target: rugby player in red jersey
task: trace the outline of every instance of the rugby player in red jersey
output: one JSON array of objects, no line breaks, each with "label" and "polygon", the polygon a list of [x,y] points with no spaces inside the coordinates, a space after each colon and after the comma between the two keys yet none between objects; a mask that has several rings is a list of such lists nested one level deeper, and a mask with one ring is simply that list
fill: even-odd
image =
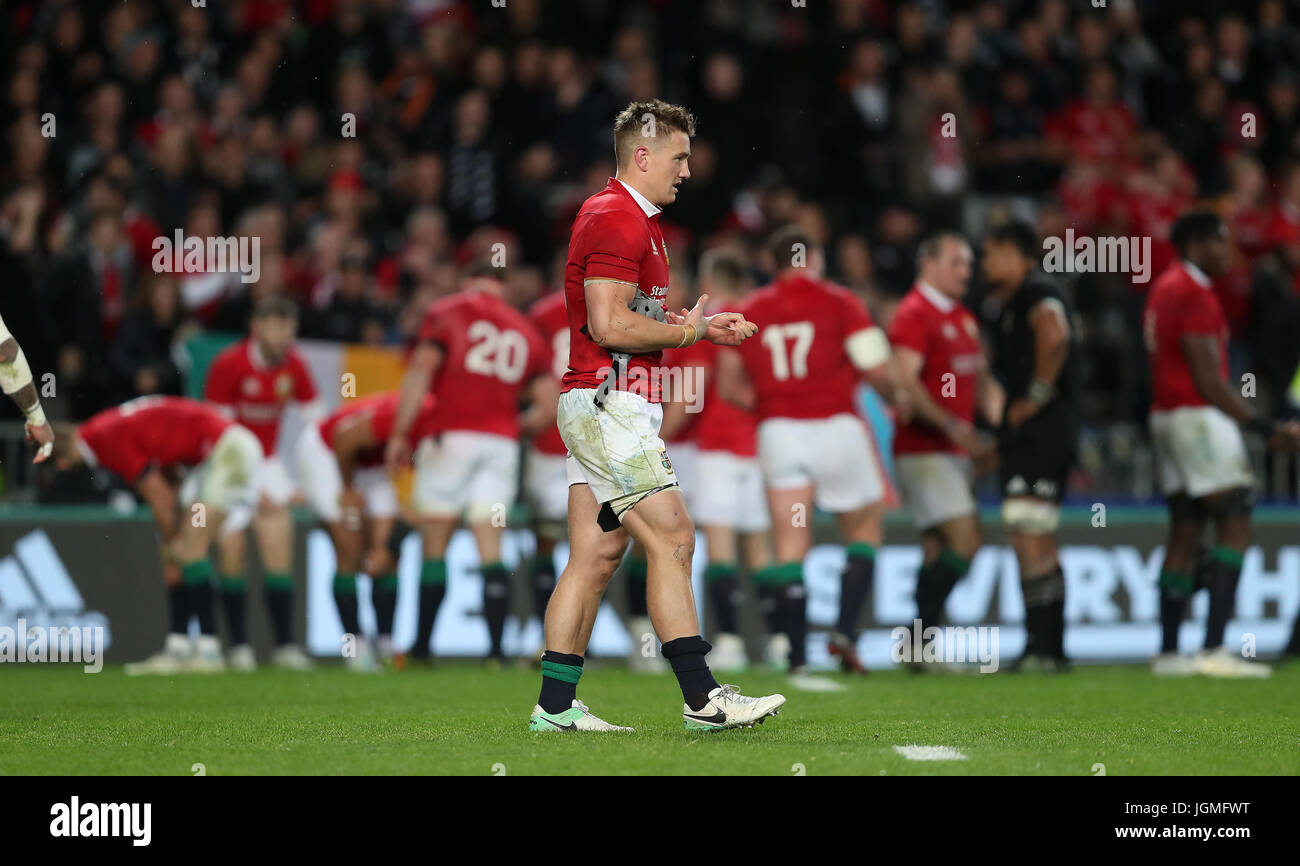
[{"label": "rugby player in red jersey", "polygon": [[982,437],[974,426],[977,410],[993,425],[1001,422],[1006,395],[989,371],[975,317],[962,303],[972,274],[973,252],[962,235],[942,232],[923,241],[918,248],[918,280],[898,305],[888,332],[898,363],[901,379],[911,398],[912,421],[899,427],[893,441],[896,477],[920,535],[923,557],[917,576],[916,597],[920,632],[939,623],[948,594],[967,571],[982,542],[975,499],[971,490],[973,463],[989,459],[996,447],[992,437]]},{"label": "rugby player in red jersey", "polygon": [[289,505],[295,492],[284,462],[276,452],[281,422],[289,405],[296,402],[309,426],[325,414],[304,358],[294,348],[298,319],[296,305],[285,297],[272,295],[261,299],[252,310],[249,337],[223,350],[212,362],[205,384],[205,400],[216,405],[257,436],[267,457],[258,479],[259,497],[253,512],[231,515],[231,530],[218,539],[218,569],[223,605],[230,631],[232,668],[252,671],[257,664],[246,631],[247,560],[244,527],[250,519],[264,573],[265,596],[276,645],[272,659],[275,665],[291,669],[308,669],[311,663],[303,649],[293,642],[292,520]]},{"label": "rugby player in red jersey", "polygon": [[[712,667],[722,672],[743,671],[748,662],[739,627],[740,605],[744,594],[739,582],[741,562],[752,578],[771,568],[770,523],[757,456],[756,417],[751,413],[719,398],[713,376],[720,347],[704,340],[686,349],[665,352],[683,386],[675,401],[664,404],[663,432],[682,482],[689,490],[688,505],[706,540],[708,563],[703,578],[718,634],[713,639]],[[711,299],[710,306],[719,309],[739,304],[752,285],[746,262],[735,254],[722,249],[706,252],[699,263],[699,287]],[[687,475],[669,433],[690,424],[691,470]],[[763,609],[770,623],[774,621],[771,607]],[[782,665],[788,651],[781,651]]]},{"label": "rugby player in red jersey", "polygon": [[[375,670],[376,659],[391,656],[396,594],[372,593],[378,631],[376,647],[362,636],[358,616],[356,579],[359,571],[372,578],[372,587],[385,577],[396,581],[396,559],[387,545],[400,511],[397,493],[383,463],[384,449],[391,435],[400,397],[397,391],[350,401],[320,422],[304,429],[297,441],[294,454],[304,497],[329,532],[337,556],[333,591],[345,634],[353,637],[352,653],[345,653],[347,666],[360,671]],[[425,394],[410,435],[413,443],[433,434],[434,396]]]},{"label": "rugby player in red jersey", "polygon": [[[551,373],[551,350],[530,320],[505,300],[501,270],[484,265],[472,268],[463,290],[434,302],[426,315],[403,382],[398,413],[386,451],[390,468],[403,464],[411,453],[410,434],[424,396],[432,390],[438,402],[435,412],[437,433],[418,448],[413,505],[422,518],[423,556],[419,628],[413,656],[427,658],[436,600],[446,589],[446,546],[463,517],[476,538],[483,581],[483,601],[490,646],[488,660],[499,664],[504,658],[502,641],[509,608],[510,574],[502,559],[501,542],[509,510],[514,503],[519,473],[519,439],[533,436],[553,425],[557,384]],[[518,406],[526,399],[530,407],[521,413]]]},{"label": "rugby player in red jersey", "polygon": [[[531,579],[535,611],[544,625],[545,612],[556,583],[555,546],[564,537],[567,508],[567,479],[565,469],[566,448],[556,425],[552,422],[530,440],[525,457],[523,491],[531,508],[537,547],[533,558]],[[551,349],[553,379],[558,382],[567,371],[570,339],[563,291],[554,291],[534,303],[528,312],[529,317]]]},{"label": "rugby player in red jersey", "polygon": [[559,401],[558,425],[568,450],[570,557],[548,607],[541,690],[528,725],[531,731],[627,731],[595,717],[575,695],[587,645],[604,591],[632,537],[647,551],[647,607],[664,656],[672,666],[684,699],[683,718],[686,729],[718,729],[758,723],[785,703],[780,694],[754,699],[715,683],[705,658],[710,646],[702,639],[690,582],[695,532],[659,431],[662,416],[657,370],[662,350],[690,345],[700,338],[734,346],[756,330],[737,313],[704,316],[705,296],[683,317],[665,310],[671,264],[658,219],[661,208],[675,200],[678,185],[687,178],[694,119],[685,109],[656,100],[629,104],[613,121],[617,177],[583,203],[572,228],[565,274],[565,290],[570,336],[569,364]]},{"label": "rugby player in red jersey", "polygon": [[[1218,215],[1205,209],[1183,213],[1175,222],[1170,236],[1179,258],[1152,284],[1143,313],[1143,333],[1151,361],[1152,401],[1149,420],[1161,487],[1167,499],[1171,523],[1160,577],[1162,646],[1152,668],[1159,675],[1203,674],[1228,677],[1264,677],[1272,673],[1267,666],[1254,664],[1223,646],[1227,623],[1232,614],[1243,558],[1249,542],[1254,479],[1241,430],[1255,430],[1274,449],[1293,452],[1300,441],[1300,425],[1256,416],[1229,381],[1227,320],[1212,287],[1212,279],[1226,271],[1232,257],[1227,228]],[[1202,652],[1191,658],[1178,655],[1178,636],[1188,599],[1199,587],[1209,590],[1209,613]],[[1214,527],[1214,547],[1205,555],[1197,556],[1207,522]]]},{"label": "rugby player in red jersey", "polygon": [[871,589],[876,549],[881,542],[885,486],[865,421],[855,412],[854,391],[863,377],[904,416],[908,401],[899,383],[887,336],[872,321],[862,302],[849,291],[824,280],[824,254],[808,233],[794,226],[777,230],[768,246],[776,266],[774,282],[751,293],[739,310],[762,330],[760,340],[744,343],[737,353],[722,353],[718,386],[724,398],[742,404],[750,397],[758,420],[758,455],[767,492],[777,564],[758,588],[765,604],[772,605],[790,643],[789,668],[798,675],[806,669],[806,604],[802,564],[811,544],[811,504],[835,515],[848,553],[842,579],[839,617],[829,647],[846,671],[863,671],[856,650],[858,617]]},{"label": "rugby player in red jersey", "polygon": [[[214,530],[221,529],[233,509],[252,504],[263,455],[257,436],[211,406],[187,398],[147,396],[98,413],[84,423],[63,429],[56,441],[55,464],[61,471],[85,464],[93,472],[108,471],[126,481],[151,508],[160,533],[164,576],[169,598],[169,631],[162,651],[144,661],[127,666],[127,674],[219,671],[225,668],[215,624],[212,565],[208,553]],[[192,643],[188,635],[190,617],[198,618],[200,636]],[[189,470],[182,484],[176,480],[179,473]]]}]

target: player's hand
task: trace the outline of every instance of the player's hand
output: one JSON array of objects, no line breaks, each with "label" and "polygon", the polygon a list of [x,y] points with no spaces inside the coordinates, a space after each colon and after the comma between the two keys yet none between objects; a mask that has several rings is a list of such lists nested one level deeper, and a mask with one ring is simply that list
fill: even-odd
[{"label": "player's hand", "polygon": [[26,439],[36,443],[38,447],[33,460],[33,464],[38,464],[48,459],[52,453],[54,444],[54,434],[52,428],[48,422],[38,426],[31,424],[29,421],[26,425]]},{"label": "player's hand", "polygon": [[392,554],[386,547],[379,546],[370,549],[363,558],[362,570],[369,575],[377,576],[393,571],[395,564]]},{"label": "player's hand", "polygon": [[912,398],[904,388],[896,388],[890,402],[895,414],[896,423],[900,426],[909,424],[914,414],[914,408]]},{"label": "player's hand", "polygon": [[391,437],[388,442],[385,449],[385,464],[388,471],[394,473],[409,465],[411,460],[411,449],[409,444],[405,439],[398,437]]},{"label": "player's hand", "polygon": [[956,445],[964,451],[974,460],[981,456],[981,452],[989,448],[989,443],[979,435],[979,431],[971,424],[963,420],[959,420],[948,430],[948,437],[952,443]]},{"label": "player's hand", "polygon": [[1267,444],[1270,450],[1288,454],[1300,451],[1300,422],[1291,421],[1278,425],[1268,439]]},{"label": "player's hand", "polygon": [[1011,403],[1006,412],[1005,418],[1007,426],[1011,429],[1017,428],[1035,414],[1040,409],[1040,404],[1027,398],[1019,398]]}]

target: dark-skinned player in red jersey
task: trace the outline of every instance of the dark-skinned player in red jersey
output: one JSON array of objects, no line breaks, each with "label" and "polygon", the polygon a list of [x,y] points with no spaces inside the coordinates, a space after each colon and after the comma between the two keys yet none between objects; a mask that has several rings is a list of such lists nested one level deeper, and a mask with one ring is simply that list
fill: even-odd
[{"label": "dark-skinned player in red jersey", "polygon": [[558,406],[558,426],[568,450],[570,556],[547,609],[541,690],[529,721],[530,731],[618,732],[631,730],[599,719],[575,696],[586,647],[605,588],[633,537],[644,547],[647,559],[647,608],[664,656],[673,668],[684,699],[683,718],[687,730],[715,730],[756,724],[780,710],[784,696],[749,697],[714,680],[705,657],[711,647],[701,636],[691,582],[695,531],[659,430],[662,417],[658,367],[663,349],[688,346],[700,339],[734,346],[756,333],[753,325],[736,313],[703,314],[708,296],[702,296],[694,309],[676,314],[665,310],[670,275],[669,254],[658,219],[661,208],[676,200],[678,186],[689,177],[690,140],[695,119],[683,108],[656,100],[631,104],[614,119],[617,176],[582,205],[572,229],[564,278],[570,334],[569,363]]},{"label": "dark-skinned player in red jersey", "polygon": [[[215,623],[212,564],[207,554],[214,536],[233,509],[255,504],[257,476],[264,456],[256,435],[233,421],[215,407],[186,398],[148,396],[99,413],[82,424],[61,429],[55,441],[54,464],[62,471],[86,464],[92,472],[107,471],[126,481],[151,508],[159,531],[170,612],[169,630],[163,650],[145,661],[126,666],[127,674],[160,674],[221,671],[225,667]],[[192,643],[187,633],[191,617],[197,617],[200,634]],[[177,475],[189,471],[181,483]]]},{"label": "dark-skinned player in red jersey", "polygon": [[812,506],[835,515],[846,549],[846,564],[842,574],[839,618],[831,633],[829,649],[847,672],[864,672],[856,650],[860,614],[872,589],[876,549],[882,541],[885,485],[866,422],[855,412],[854,391],[864,377],[905,421],[910,412],[887,337],[855,294],[824,279],[825,258],[822,249],[804,229],[791,226],[777,230],[767,245],[775,267],[774,282],[751,293],[739,310],[761,329],[761,338],[718,356],[718,392],[724,399],[743,404],[750,398],[758,420],[757,447],[770,513],[776,565],[759,576],[760,601],[775,612],[775,621],[790,641],[788,664],[795,686],[807,689],[835,689],[833,681],[807,675],[806,642],[807,628],[803,565],[812,542]]},{"label": "dark-skinned player in red jersey", "polygon": [[[1156,674],[1170,676],[1196,674],[1223,677],[1267,677],[1272,669],[1249,661],[1224,645],[1225,631],[1232,614],[1244,553],[1249,543],[1254,477],[1241,431],[1257,432],[1272,449],[1294,453],[1300,441],[1300,424],[1257,417],[1228,379],[1228,323],[1213,289],[1212,280],[1226,271],[1232,256],[1227,227],[1215,212],[1195,209],[1178,217],[1170,233],[1179,258],[1154,281],[1143,314],[1144,339],[1151,359],[1152,401],[1149,421],[1162,491],[1167,499],[1171,522],[1160,576],[1162,647],[1152,666]],[[1202,652],[1191,657],[1178,654],[1178,638],[1188,598],[1201,587],[1209,591],[1209,612]],[[1208,552],[1200,549],[1207,524],[1214,526],[1214,546]]]}]

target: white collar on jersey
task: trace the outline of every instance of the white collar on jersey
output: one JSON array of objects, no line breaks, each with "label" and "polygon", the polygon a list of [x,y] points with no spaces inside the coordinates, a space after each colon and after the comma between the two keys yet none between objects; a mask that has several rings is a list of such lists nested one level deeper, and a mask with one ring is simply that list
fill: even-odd
[{"label": "white collar on jersey", "polygon": [[619,178],[615,178],[631,195],[644,212],[647,218],[652,217],[660,213],[661,209],[653,204],[635,189]]},{"label": "white collar on jersey", "polygon": [[264,370],[271,366],[259,346],[255,339],[250,339],[247,344],[247,354],[252,367],[256,370]]},{"label": "white collar on jersey", "polygon": [[87,443],[78,435],[75,439],[75,444],[82,458],[85,465],[91,469],[95,469],[99,467],[99,461],[97,456]]},{"label": "white collar on jersey", "polygon": [[1182,267],[1200,287],[1207,289],[1211,287],[1211,280],[1201,269],[1191,262],[1187,260],[1181,260]]},{"label": "white collar on jersey", "polygon": [[920,292],[928,301],[945,314],[951,312],[955,306],[955,301],[924,281],[918,280],[917,287]]}]

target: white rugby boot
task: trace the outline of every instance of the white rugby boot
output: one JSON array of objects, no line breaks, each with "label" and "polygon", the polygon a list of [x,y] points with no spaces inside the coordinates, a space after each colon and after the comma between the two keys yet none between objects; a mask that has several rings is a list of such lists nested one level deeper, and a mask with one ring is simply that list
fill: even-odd
[{"label": "white rugby boot", "polygon": [[172,674],[182,672],[193,653],[192,643],[187,635],[178,633],[170,633],[166,637],[163,649],[157,653],[141,661],[125,664],[124,671],[128,676]]},{"label": "white rugby boot", "polygon": [[529,724],[529,730],[535,732],[582,732],[623,733],[632,732],[634,728],[609,723],[591,713],[584,703],[575,698],[570,708],[558,714],[547,713],[540,705],[535,705]]},{"label": "white rugby boot", "polygon": [[221,650],[220,640],[217,636],[201,634],[193,643],[193,653],[185,664],[184,671],[190,673],[219,673],[227,670],[226,662]]},{"label": "white rugby boot", "polygon": [[255,653],[252,646],[248,644],[241,644],[232,648],[227,656],[230,669],[237,672],[254,672],[257,667]]},{"label": "white rugby boot", "polygon": [[720,633],[714,639],[712,643],[713,648],[708,657],[710,669],[724,673],[742,673],[749,667],[743,639],[739,635],[728,633]]},{"label": "white rugby boot", "polygon": [[710,692],[708,703],[699,710],[692,710],[690,706],[684,704],[683,715],[686,731],[713,731],[741,727],[751,727],[755,724],[762,724],[767,717],[777,715],[787,700],[783,695],[777,694],[760,697],[750,697],[740,694],[738,687],[726,683]]},{"label": "white rugby boot", "polygon": [[1230,651],[1225,646],[1210,650],[1203,650],[1195,656],[1195,662],[1198,673],[1207,676],[1226,678],[1271,678],[1272,671],[1269,666],[1249,661],[1241,656]]},{"label": "white rugby boot", "polygon": [[303,648],[295,644],[286,644],[276,648],[273,652],[271,660],[272,665],[278,668],[297,671],[310,671],[314,666],[312,661]]},{"label": "white rugby boot", "polygon": [[1170,677],[1192,676],[1199,672],[1196,660],[1193,656],[1183,654],[1176,652],[1160,653],[1152,660],[1151,669],[1152,673],[1157,676]]}]

